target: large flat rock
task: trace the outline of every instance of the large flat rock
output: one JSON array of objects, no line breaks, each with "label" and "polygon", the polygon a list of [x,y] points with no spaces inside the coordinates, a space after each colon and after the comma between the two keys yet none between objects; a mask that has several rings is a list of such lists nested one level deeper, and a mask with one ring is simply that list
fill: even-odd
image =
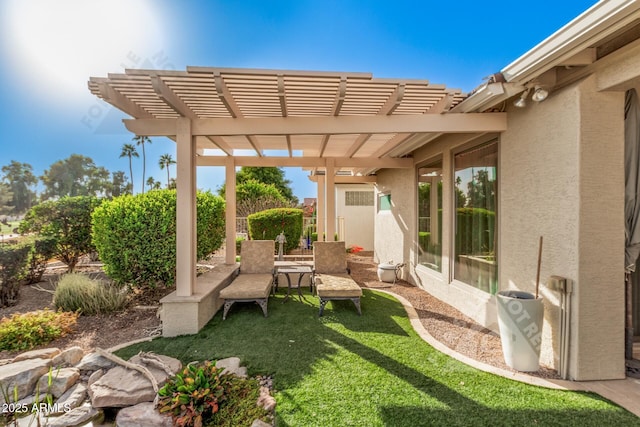
[{"label": "large flat rock", "polygon": [[[48,372],[51,365],[51,359],[34,358],[23,360],[18,362],[0,366],[0,383],[4,392],[13,399],[14,393],[17,388],[18,399],[21,399],[32,394],[35,386],[39,379]],[[0,393],[0,404],[7,403],[4,399],[4,393]]]}]

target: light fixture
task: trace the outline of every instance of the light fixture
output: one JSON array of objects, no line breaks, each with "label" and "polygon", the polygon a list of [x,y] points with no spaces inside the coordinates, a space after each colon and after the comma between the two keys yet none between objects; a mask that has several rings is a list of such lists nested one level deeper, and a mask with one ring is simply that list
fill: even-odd
[{"label": "light fixture", "polygon": [[524,108],[526,105],[526,99],[529,93],[530,89],[528,88],[523,92],[522,92],[521,96],[515,101],[513,105],[516,107],[520,108]]},{"label": "light fixture", "polygon": [[539,85],[535,85],[533,94],[532,95],[531,99],[536,102],[540,102],[545,100],[548,96],[549,95],[549,91],[543,87]]}]

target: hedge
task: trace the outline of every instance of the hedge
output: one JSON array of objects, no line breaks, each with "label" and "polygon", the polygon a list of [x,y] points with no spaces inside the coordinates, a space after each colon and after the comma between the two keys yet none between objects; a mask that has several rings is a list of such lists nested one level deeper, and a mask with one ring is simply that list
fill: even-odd
[{"label": "hedge", "polygon": [[[125,195],[106,202],[93,212],[93,239],[106,273],[118,284],[130,284],[136,286],[149,286],[154,287],[158,284],[171,285],[175,283],[176,261],[176,207],[177,199],[175,190],[156,190],[134,196]],[[225,233],[223,199],[208,192],[197,192],[197,258],[202,259],[222,246]]]},{"label": "hedge", "polygon": [[7,307],[16,304],[18,299],[21,284],[22,284],[26,274],[29,257],[31,250],[31,245],[19,244],[17,245],[6,245],[0,246],[0,307]]},{"label": "hedge", "polygon": [[249,215],[247,219],[250,238],[256,240],[275,240],[278,235],[283,231],[286,238],[286,242],[284,248],[286,253],[292,250],[299,246],[303,228],[303,210],[294,208],[277,208],[273,209],[269,209]]}]

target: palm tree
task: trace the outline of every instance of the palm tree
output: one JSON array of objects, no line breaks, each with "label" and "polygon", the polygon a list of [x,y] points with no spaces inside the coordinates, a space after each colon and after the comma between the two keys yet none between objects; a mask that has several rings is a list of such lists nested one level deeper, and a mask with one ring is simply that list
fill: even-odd
[{"label": "palm tree", "polygon": [[153,177],[149,177],[146,181],[146,185],[148,186],[150,190],[154,189],[155,184],[156,182],[154,178]]},{"label": "palm tree", "polygon": [[131,192],[133,195],[133,185],[132,162],[132,157],[140,157],[134,145],[130,144],[123,144],[121,152],[119,158],[128,157],[129,161],[130,176],[131,184]]},{"label": "palm tree", "polygon": [[146,136],[142,136],[138,135],[131,139],[136,142],[136,145],[141,145],[142,147],[143,164],[142,183],[142,192],[144,193],[145,182],[146,168],[146,160],[145,147],[145,143],[150,144],[153,142]]},{"label": "palm tree", "polygon": [[169,168],[171,164],[176,164],[176,162],[172,157],[170,154],[164,154],[160,157],[159,161],[159,165],[162,170],[166,167],[167,171],[167,188],[171,187],[170,186],[170,177]]}]

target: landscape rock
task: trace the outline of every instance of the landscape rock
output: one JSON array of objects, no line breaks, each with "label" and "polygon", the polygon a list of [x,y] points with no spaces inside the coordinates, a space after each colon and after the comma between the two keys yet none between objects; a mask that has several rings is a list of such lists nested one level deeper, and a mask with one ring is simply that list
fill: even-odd
[{"label": "landscape rock", "polygon": [[251,426],[252,427],[272,427],[272,425],[263,421],[259,419],[255,419]]},{"label": "landscape rock", "polygon": [[84,401],[87,396],[87,389],[85,385],[81,383],[77,383],[64,393],[56,402],[59,408],[69,408],[73,409],[81,405]]},{"label": "landscape rock", "polygon": [[76,368],[64,368],[52,370],[40,378],[36,389],[42,394],[50,394],[57,398],[63,395],[70,387],[74,385],[80,376],[80,371]]},{"label": "landscape rock", "polygon": [[90,386],[103,376],[105,374],[105,370],[101,369],[98,370],[93,372],[89,377],[87,383],[88,386]]},{"label": "landscape rock", "polygon": [[145,402],[139,404],[121,409],[118,413],[116,419],[116,427],[172,427],[173,423],[170,416],[161,414],[155,407],[153,403],[149,402]]},{"label": "landscape rock", "polygon": [[94,421],[96,424],[100,424],[104,417],[104,413],[101,411],[89,406],[81,406],[63,414],[64,415],[53,417],[48,417],[46,425],[48,427],[73,427],[86,424],[90,421]]},{"label": "landscape rock", "polygon": [[[150,402],[154,400],[157,394],[150,380],[138,371],[121,366],[117,366],[111,369],[100,378],[89,386],[88,392],[93,406],[98,408],[111,407],[121,407],[132,406],[144,402]],[[137,355],[128,361],[147,368],[156,380],[158,387],[162,387],[169,377],[174,375],[183,367],[179,360],[160,355],[144,356]],[[168,368],[169,373],[157,366],[156,361],[161,362]]]},{"label": "landscape rock", "polygon": [[115,363],[111,361],[97,353],[89,353],[83,357],[76,367],[81,370],[88,370],[93,371],[101,369],[109,369],[115,366]]},{"label": "landscape rock", "polygon": [[79,363],[82,359],[84,355],[84,350],[81,348],[76,346],[67,349],[63,351],[52,359],[52,365],[57,367],[62,366],[73,366]]},{"label": "landscape rock", "polygon": [[[35,385],[42,376],[48,372],[51,364],[51,359],[43,359],[38,358],[23,360],[18,362],[0,366],[0,383],[4,392],[13,397],[15,388],[17,391],[18,399],[22,399],[30,395],[33,391]],[[4,393],[0,393],[0,404],[7,403],[4,399]]]},{"label": "landscape rock", "polygon": [[45,359],[50,359],[57,355],[61,353],[61,350],[57,348],[48,348],[42,349],[29,351],[22,353],[13,358],[12,363],[30,359],[38,359],[36,358]]},{"label": "landscape rock", "polygon": [[221,374],[232,373],[240,377],[247,378],[247,371],[246,367],[240,367],[240,359],[237,357],[228,357],[230,358],[221,359],[216,362],[216,368],[223,369]]}]

